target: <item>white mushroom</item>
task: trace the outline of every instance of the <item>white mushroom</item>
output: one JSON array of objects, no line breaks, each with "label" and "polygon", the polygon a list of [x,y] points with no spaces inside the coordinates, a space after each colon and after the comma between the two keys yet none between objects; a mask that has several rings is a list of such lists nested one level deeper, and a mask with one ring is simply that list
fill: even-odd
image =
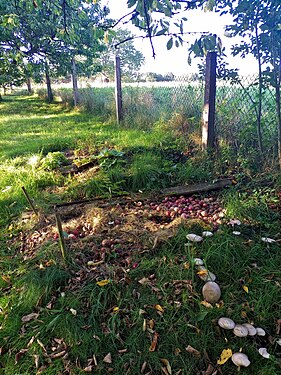
[{"label": "white mushroom", "polygon": [[238,336],[239,337],[246,337],[248,334],[248,329],[244,326],[240,324],[238,324],[234,327],[233,331],[234,335]]},{"label": "white mushroom", "polygon": [[265,330],[259,327],[257,327],[256,330],[256,334],[259,336],[265,336],[266,334],[266,332],[264,331]]},{"label": "white mushroom", "polygon": [[194,258],[193,263],[194,261],[195,266],[203,266],[204,263],[202,259],[198,258]]},{"label": "white mushroom", "polygon": [[235,322],[234,321],[230,319],[225,317],[221,317],[218,321],[218,324],[221,328],[229,330],[234,329],[235,325]]},{"label": "white mushroom", "polygon": [[186,234],[186,238],[190,241],[193,242],[200,242],[204,239],[202,237],[195,234],[189,234],[187,236]]},{"label": "white mushroom", "polygon": [[209,237],[213,236],[213,233],[209,231],[203,231],[202,236],[205,237]]},{"label": "white mushroom", "polygon": [[268,353],[266,348],[259,348],[259,349],[258,351],[261,356],[268,359],[270,358],[270,354]]},{"label": "white mushroom", "polygon": [[257,331],[255,327],[252,325],[248,323],[243,323],[245,324],[241,324],[248,330],[248,335],[251,336],[252,336],[256,335]]},{"label": "white mushroom", "polygon": [[212,281],[208,281],[204,286],[202,290],[203,296],[206,301],[210,303],[214,303],[218,302],[221,296],[221,292],[220,288],[218,284]]},{"label": "white mushroom", "polygon": [[250,364],[250,362],[247,355],[243,353],[234,353],[231,358],[232,362],[237,366],[240,367],[248,367]]}]

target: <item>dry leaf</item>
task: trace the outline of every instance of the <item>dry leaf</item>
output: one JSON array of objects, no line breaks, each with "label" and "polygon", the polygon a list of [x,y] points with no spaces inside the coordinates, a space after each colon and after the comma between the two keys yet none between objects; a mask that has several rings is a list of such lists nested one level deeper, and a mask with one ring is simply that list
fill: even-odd
[{"label": "dry leaf", "polygon": [[141,370],[141,374],[143,374],[147,366],[147,362],[145,361],[142,365]]},{"label": "dry leaf", "polygon": [[242,285],[243,290],[247,293],[249,293],[249,289],[248,286],[244,285]]},{"label": "dry leaf", "polygon": [[164,311],[164,310],[161,305],[157,304],[156,306],[155,304],[155,309],[158,311],[163,313]]},{"label": "dry leaf", "polygon": [[139,283],[143,285],[147,284],[147,283],[151,281],[147,278],[143,277],[142,279],[138,280],[138,284]]},{"label": "dry leaf", "polygon": [[189,270],[190,268],[190,263],[188,262],[186,262],[183,264],[184,268],[184,269]]},{"label": "dry leaf", "polygon": [[106,279],[101,281],[96,282],[97,285],[102,287],[103,286],[108,285],[106,284],[110,283],[110,280]]},{"label": "dry leaf", "polygon": [[17,364],[22,357],[28,350],[29,349],[21,349],[15,356],[15,364]]},{"label": "dry leaf", "polygon": [[40,359],[39,355],[33,355],[36,369],[40,368],[39,367],[39,357]]},{"label": "dry leaf", "polygon": [[33,336],[30,340],[27,345],[27,347],[30,347],[33,343],[35,339],[35,336]]},{"label": "dry leaf", "polygon": [[158,338],[159,334],[155,332],[153,336],[153,339],[149,349],[150,352],[154,352],[156,349],[157,344],[158,340]]},{"label": "dry leaf", "polygon": [[93,266],[94,267],[102,264],[103,263],[105,262],[102,260],[100,261],[95,262],[93,261],[88,261],[87,264],[89,266]]},{"label": "dry leaf", "polygon": [[167,373],[170,375],[172,374],[172,371],[171,366],[168,360],[164,358],[159,360],[166,366]]},{"label": "dry leaf", "polygon": [[112,362],[112,358],[111,353],[109,353],[103,358],[103,362],[111,364]]},{"label": "dry leaf", "polygon": [[195,356],[196,357],[201,357],[201,353],[190,345],[189,344],[186,348],[186,351]]},{"label": "dry leaf", "polygon": [[217,364],[221,365],[227,362],[230,357],[231,359],[232,355],[232,350],[230,349],[224,349],[221,354],[219,359],[217,360]]},{"label": "dry leaf", "polygon": [[85,372],[89,372],[89,373],[93,371],[94,366],[91,365],[86,367],[82,370]]},{"label": "dry leaf", "polygon": [[204,276],[208,275],[208,272],[210,272],[206,269],[202,270],[201,270],[197,272],[197,275],[200,276]]},{"label": "dry leaf", "polygon": [[30,314],[29,314],[25,316],[22,317],[21,321],[24,322],[29,322],[29,321],[37,319],[39,315],[38,313],[32,313]]},{"label": "dry leaf", "polygon": [[115,314],[119,312],[119,307],[114,307],[113,310],[114,315]]},{"label": "dry leaf", "polygon": [[210,302],[205,301],[201,301],[200,304],[207,308],[213,308],[212,304],[208,303]]},{"label": "dry leaf", "polygon": [[38,344],[41,348],[42,348],[45,353],[47,352],[45,347],[43,343],[38,339],[36,340]]}]

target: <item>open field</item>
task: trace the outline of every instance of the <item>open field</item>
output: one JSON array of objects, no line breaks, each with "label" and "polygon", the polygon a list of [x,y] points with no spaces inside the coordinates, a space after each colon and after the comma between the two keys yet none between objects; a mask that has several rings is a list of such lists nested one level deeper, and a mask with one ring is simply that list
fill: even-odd
[{"label": "open field", "polygon": [[[198,125],[194,119],[189,134],[180,121],[162,118],[151,125],[139,119],[134,123],[116,125],[108,109],[111,104],[101,98],[95,106],[96,113],[74,109],[61,103],[48,105],[37,98],[10,95],[0,103],[0,203],[1,215],[0,262],[1,268],[0,291],[0,375],[45,374],[130,374],[235,375],[238,369],[229,359],[224,365],[217,362],[224,348],[247,354],[251,362],[249,367],[240,369],[242,374],[278,375],[281,370],[280,364],[281,302],[280,213],[281,179],[274,169],[260,172],[245,158],[244,163],[226,154],[211,156],[198,151]],[[160,189],[180,184],[211,181],[223,177],[235,180],[233,186],[225,190],[176,199],[160,196]],[[208,271],[214,273],[222,295],[216,303],[207,304],[202,295],[204,274],[196,266],[195,258],[201,258]],[[265,330],[265,336],[236,337],[233,333],[218,327],[218,319],[223,316],[231,318],[237,323],[250,323]],[[96,201],[59,208],[67,251],[64,259],[59,244],[53,206],[60,203],[98,197]],[[207,230],[214,234],[197,243],[188,241],[186,235],[193,233],[200,235]],[[39,211],[39,217],[33,214],[22,192],[24,185]],[[257,351],[266,347],[271,358],[263,358]],[[143,102],[143,115],[148,105]]]}]

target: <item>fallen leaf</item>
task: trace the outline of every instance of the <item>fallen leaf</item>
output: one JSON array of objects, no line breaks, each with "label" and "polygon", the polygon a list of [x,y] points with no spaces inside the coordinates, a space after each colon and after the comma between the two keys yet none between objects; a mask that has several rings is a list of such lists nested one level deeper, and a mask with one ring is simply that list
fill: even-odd
[{"label": "fallen leaf", "polygon": [[16,365],[19,361],[24,355],[28,350],[29,349],[21,349],[15,356],[15,363]]},{"label": "fallen leaf", "polygon": [[89,372],[89,373],[93,371],[94,366],[91,365],[86,367],[82,370],[85,372]]},{"label": "fallen leaf", "polygon": [[63,357],[66,353],[66,350],[62,350],[62,351],[55,353],[49,355],[49,358],[56,359]]},{"label": "fallen leaf", "polygon": [[205,301],[201,301],[200,304],[207,308],[213,308],[212,304],[208,303],[210,302]]},{"label": "fallen leaf", "polygon": [[181,349],[180,348],[176,348],[174,352],[174,353],[176,356],[180,354],[181,353]]},{"label": "fallen leaf", "polygon": [[164,358],[159,360],[165,365],[168,375],[169,374],[170,375],[172,374],[172,372],[171,366],[168,360]]},{"label": "fallen leaf", "polygon": [[39,355],[33,355],[36,369],[40,368],[39,367],[39,359],[40,359]]},{"label": "fallen leaf", "polygon": [[195,356],[196,357],[201,357],[201,353],[196,349],[194,348],[190,345],[189,344],[186,348],[186,351],[191,354]]},{"label": "fallen leaf", "polygon": [[110,283],[110,280],[106,279],[101,281],[96,282],[97,285],[102,287],[103,286],[108,285],[106,284]]},{"label": "fallen leaf", "polygon": [[221,365],[226,363],[228,360],[228,359],[232,357],[232,350],[230,349],[224,349],[221,354],[219,359],[217,360],[217,364]]},{"label": "fallen leaf", "polygon": [[25,316],[22,317],[21,321],[24,322],[29,322],[29,321],[37,319],[39,315],[38,313],[32,313],[30,314],[29,314]]},{"label": "fallen leaf", "polygon": [[249,289],[248,286],[244,285],[242,285],[242,289],[247,293],[249,293]]},{"label": "fallen leaf", "polygon": [[157,304],[156,303],[155,308],[156,310],[162,312],[163,314],[164,310],[161,305]]},{"label": "fallen leaf", "polygon": [[146,361],[144,362],[143,363],[141,367],[141,374],[143,374],[147,366],[147,362]]},{"label": "fallen leaf", "polygon": [[154,352],[156,349],[157,344],[158,340],[158,338],[159,334],[155,332],[153,336],[153,339],[149,349],[150,352]]},{"label": "fallen leaf", "polygon": [[190,268],[190,263],[189,262],[185,262],[183,265],[184,269],[189,270]]},{"label": "fallen leaf", "polygon": [[103,259],[102,261],[98,261],[96,262],[92,261],[88,261],[87,264],[89,266],[93,266],[94,267],[102,264],[103,263],[104,263]]},{"label": "fallen leaf", "polygon": [[114,307],[113,309],[113,313],[116,314],[118,313],[120,309],[118,308],[120,307]]},{"label": "fallen leaf", "polygon": [[147,278],[145,277],[141,278],[143,279],[138,280],[138,284],[139,283],[143,285],[147,284],[147,283],[151,281]]},{"label": "fallen leaf", "polygon": [[112,358],[111,353],[109,353],[103,358],[103,362],[111,364],[112,362]]},{"label": "fallen leaf", "polygon": [[241,221],[237,219],[231,219],[229,222],[229,224],[234,226],[235,225],[241,226],[239,225],[241,225]]},{"label": "fallen leaf", "polygon": [[35,336],[33,336],[30,340],[27,345],[27,347],[30,347],[33,343],[35,339]]}]

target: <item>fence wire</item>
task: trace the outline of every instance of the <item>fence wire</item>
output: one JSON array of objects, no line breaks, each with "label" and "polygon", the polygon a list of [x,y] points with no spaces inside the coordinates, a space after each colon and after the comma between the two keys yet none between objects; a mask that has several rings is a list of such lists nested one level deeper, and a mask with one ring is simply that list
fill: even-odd
[{"label": "fence wire", "polygon": [[[123,84],[123,99],[124,123],[130,126],[141,126],[145,128],[160,121],[173,123],[179,121],[187,123],[192,128],[197,125],[198,131],[201,125],[204,94],[204,81],[194,74],[178,77],[168,82],[143,82],[128,84]],[[259,91],[256,75],[240,77],[239,81],[233,82],[217,79],[216,98],[216,131],[219,139],[239,147],[240,142],[250,142],[254,147],[256,140],[256,131]],[[273,86],[262,89],[262,110],[261,123],[263,136],[269,144],[276,139],[277,118]]]}]

